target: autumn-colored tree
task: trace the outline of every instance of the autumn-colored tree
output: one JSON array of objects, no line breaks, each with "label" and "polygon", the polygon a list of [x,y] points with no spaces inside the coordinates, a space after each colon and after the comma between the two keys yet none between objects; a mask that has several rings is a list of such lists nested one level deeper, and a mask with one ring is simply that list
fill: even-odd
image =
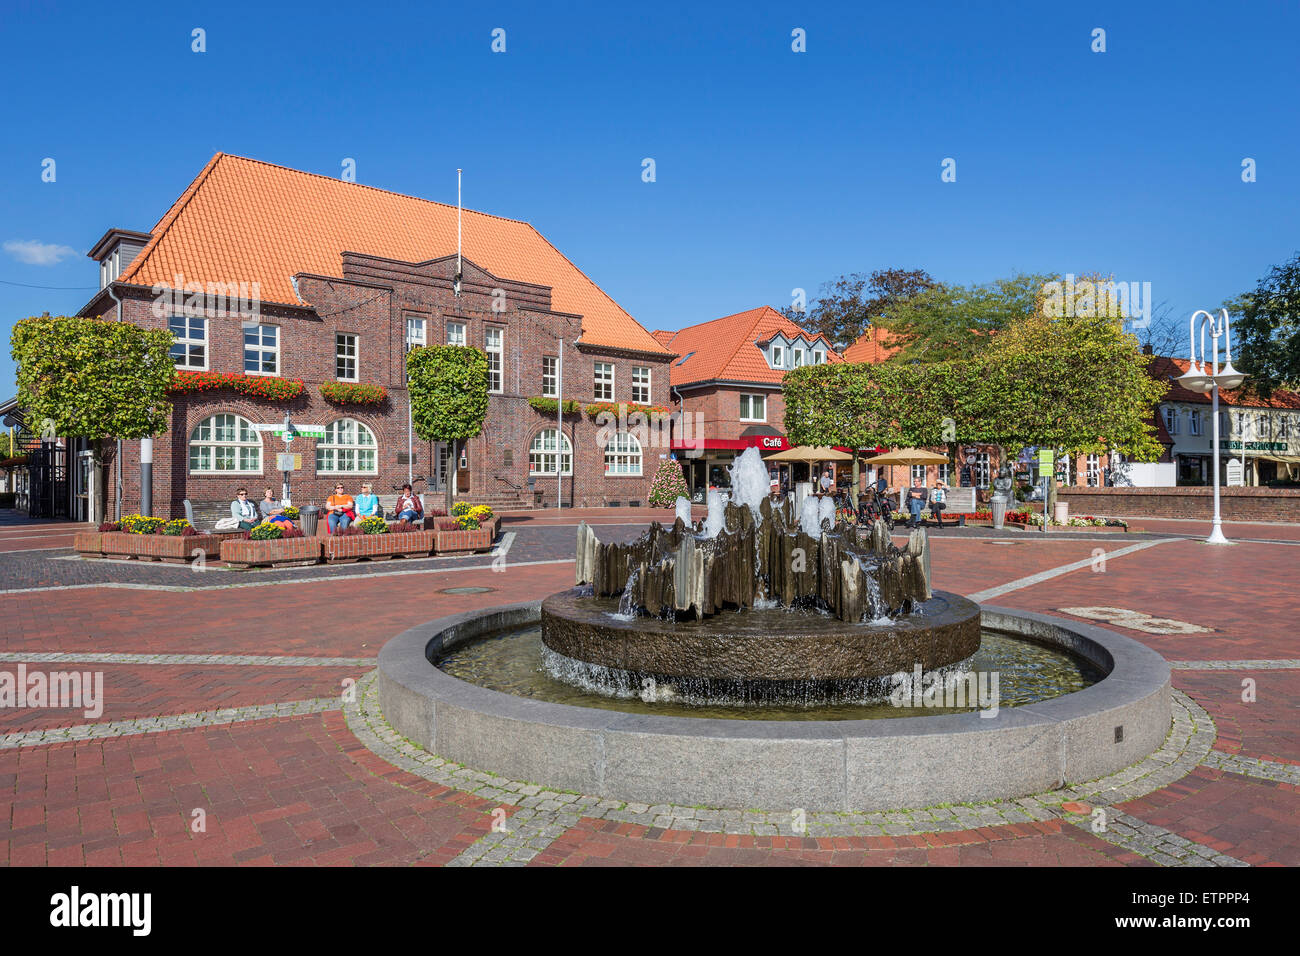
[{"label": "autumn-colored tree", "polygon": [[812,308],[806,312],[797,312],[793,307],[783,310],[786,316],[809,331],[824,334],[836,350],[841,351],[859,338],[869,327],[894,311],[899,305],[934,285],[934,279],[924,270],[891,268],[866,274],[854,273],[823,284]]}]

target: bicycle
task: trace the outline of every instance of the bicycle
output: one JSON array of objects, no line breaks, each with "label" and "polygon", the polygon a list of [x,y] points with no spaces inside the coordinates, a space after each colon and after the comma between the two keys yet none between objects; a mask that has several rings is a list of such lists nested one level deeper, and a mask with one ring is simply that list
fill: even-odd
[{"label": "bicycle", "polygon": [[860,509],[860,520],[869,525],[878,520],[884,521],[889,532],[893,532],[895,525],[893,502],[888,498],[874,494]]}]

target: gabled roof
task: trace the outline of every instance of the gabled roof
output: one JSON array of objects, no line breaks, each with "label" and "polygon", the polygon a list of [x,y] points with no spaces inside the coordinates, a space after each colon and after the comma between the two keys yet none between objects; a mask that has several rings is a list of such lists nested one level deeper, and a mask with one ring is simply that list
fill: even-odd
[{"label": "gabled roof", "polygon": [[901,350],[902,345],[889,346],[885,344],[890,338],[889,333],[879,327],[871,326],[851,345],[845,349],[843,355],[846,362],[855,363],[878,364],[891,357]]},{"label": "gabled roof", "polygon": [[801,335],[811,342],[819,342],[826,350],[826,362],[841,361],[840,355],[832,350],[829,342],[823,335],[808,332],[769,305],[687,327],[676,332],[656,331],[654,337],[681,357],[671,364],[670,380],[673,387],[717,380],[779,385],[786,370],[771,369],[757,343],[766,343],[778,332],[792,339]]},{"label": "gabled roof", "polygon": [[[188,282],[258,282],[263,302],[297,303],[290,277],[299,273],[342,277],[341,252],[348,251],[408,262],[422,262],[456,253],[456,207],[228,154],[217,153],[151,231],[152,238],[119,280],[143,286],[172,283],[179,273]],[[464,209],[462,255],[498,276],[552,287],[552,309],[581,315],[583,343],[664,354],[664,347],[528,223]]]},{"label": "gabled roof", "polygon": [[[1274,389],[1269,399],[1263,399],[1256,395],[1244,393],[1240,390],[1220,390],[1220,403],[1228,406],[1285,409],[1300,409],[1300,394],[1286,389]],[[1190,359],[1155,356],[1149,360],[1149,374],[1159,381],[1169,382],[1187,372],[1190,366]],[[1192,391],[1173,381],[1160,402],[1172,401],[1211,404],[1211,395]]]}]

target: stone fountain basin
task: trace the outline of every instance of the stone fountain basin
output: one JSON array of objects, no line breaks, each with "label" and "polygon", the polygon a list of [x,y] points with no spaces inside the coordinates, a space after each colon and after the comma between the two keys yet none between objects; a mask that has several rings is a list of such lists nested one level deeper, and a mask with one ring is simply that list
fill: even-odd
[{"label": "stone fountain basin", "polygon": [[1079,692],[981,717],[978,713],[861,721],[794,722],[645,716],[523,699],[456,680],[430,663],[455,645],[495,631],[536,623],[542,618],[540,601],[434,619],[392,638],[379,653],[379,698],[383,714],[396,731],[430,752],[470,767],[555,788],[628,801],[731,808],[803,808],[811,810],[875,810],[1013,798],[1095,779],[1137,763],[1161,745],[1171,727],[1170,668],[1160,655],[1133,640],[1102,628],[1034,613],[987,606],[981,608],[982,626],[1061,647],[1087,658],[1108,674],[1102,681]]},{"label": "stone fountain basin", "polygon": [[885,624],[851,624],[813,612],[795,612],[782,608],[722,612],[700,621],[671,622],[644,616],[624,620],[610,616],[619,604],[615,599],[592,597],[590,588],[576,588],[547,597],[541,604],[542,640],[550,649],[570,659],[636,673],[664,677],[747,681],[854,680],[884,677],[901,671],[910,673],[918,661],[927,672],[951,665],[972,656],[980,647],[980,606],[954,593],[937,592],[916,611]]}]

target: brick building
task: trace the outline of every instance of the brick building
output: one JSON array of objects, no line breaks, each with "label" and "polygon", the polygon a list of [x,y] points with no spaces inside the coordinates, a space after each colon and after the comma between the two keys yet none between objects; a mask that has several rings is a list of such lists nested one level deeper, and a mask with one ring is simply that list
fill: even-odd
[{"label": "brick building", "polygon": [[688,484],[696,496],[710,485],[725,487],[730,483],[726,469],[745,448],[758,447],[765,453],[790,448],[784,433],[784,406],[781,382],[785,372],[802,365],[841,361],[824,336],[810,334],[773,308],[765,306],[687,327],[677,331],[654,331],[654,338],[679,356],[672,362],[670,379],[675,410],[682,413],[672,446],[683,462]]},{"label": "brick building", "polygon": [[[173,331],[172,358],[180,371],[303,381],[302,394],[283,402],[229,388],[176,392],[169,431],[155,439],[153,477],[154,514],[183,515],[183,501],[230,501],[237,486],[280,489],[277,454],[286,448],[273,429],[288,412],[301,432],[289,448],[301,461],[292,477],[294,503],[320,502],[340,480],[352,494],[367,480],[382,497],[412,474],[427,476],[429,492],[453,481],[463,497],[500,506],[541,503],[587,506],[644,503],[657,459],[632,433],[614,432],[584,414],[565,415],[561,441],[556,440],[556,416],[533,410],[530,397],[668,405],[670,352],[527,223],[464,210],[461,255],[457,255],[458,215],[455,207],[234,156],[217,153],[149,233],[110,229],[91,252],[100,265],[101,289],[79,313]],[[408,440],[408,400],[403,378],[408,347],[440,343],[474,345],[489,354],[491,395],[485,426],[455,463],[441,444]],[[140,508],[140,441],[128,441],[106,480],[108,513],[130,513]],[[378,405],[326,401],[320,386],[335,382],[381,385],[387,394]]]}]

